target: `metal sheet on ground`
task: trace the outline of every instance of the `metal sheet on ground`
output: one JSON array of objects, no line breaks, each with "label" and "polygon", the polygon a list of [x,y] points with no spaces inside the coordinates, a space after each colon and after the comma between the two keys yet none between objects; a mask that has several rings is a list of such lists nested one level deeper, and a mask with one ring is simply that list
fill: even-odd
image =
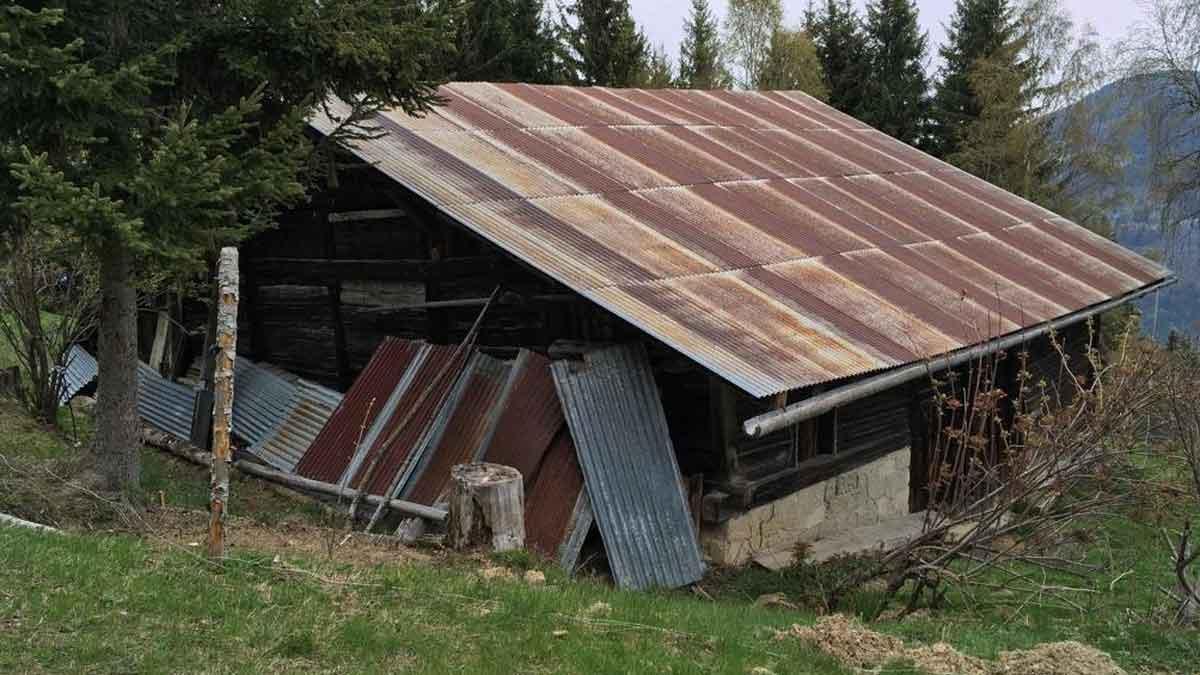
[{"label": "metal sheet on ground", "polygon": [[703,575],[704,566],[669,434],[663,409],[644,348],[639,345],[614,347],[589,353],[582,364],[560,361],[551,367],[577,452],[588,495],[615,580],[622,588],[678,587],[697,581]]}]

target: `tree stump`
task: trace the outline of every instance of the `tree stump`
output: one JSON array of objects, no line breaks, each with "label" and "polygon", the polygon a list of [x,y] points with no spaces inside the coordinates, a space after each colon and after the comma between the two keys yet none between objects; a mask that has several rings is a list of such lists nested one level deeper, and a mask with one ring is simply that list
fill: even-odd
[{"label": "tree stump", "polygon": [[451,486],[447,527],[447,543],[455,550],[464,550],[482,546],[495,551],[504,551],[524,548],[525,539],[523,478],[516,468],[490,463],[473,463],[454,466],[451,471]]}]

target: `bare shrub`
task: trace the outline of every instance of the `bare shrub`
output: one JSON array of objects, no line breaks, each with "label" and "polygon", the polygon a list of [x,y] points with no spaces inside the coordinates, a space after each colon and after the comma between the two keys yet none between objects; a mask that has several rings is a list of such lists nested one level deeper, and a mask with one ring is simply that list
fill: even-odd
[{"label": "bare shrub", "polygon": [[10,346],[26,381],[18,393],[24,406],[36,417],[47,423],[56,424],[59,401],[63,391],[63,372],[69,347],[90,333],[95,325],[98,294],[93,266],[83,254],[68,244],[38,231],[28,231],[16,237],[6,249],[7,258],[3,262],[4,274],[0,286],[0,335]]},{"label": "bare shrub", "polygon": [[[1171,375],[1164,384],[1167,395],[1164,401],[1164,414],[1172,430],[1169,456],[1183,469],[1181,473],[1187,478],[1188,490],[1193,511],[1200,509],[1200,381],[1200,355],[1189,348],[1181,348],[1172,352],[1172,364]],[[1196,541],[1190,514],[1184,514],[1182,528],[1173,535],[1164,528],[1163,535],[1171,554],[1175,588],[1162,590],[1177,604],[1173,620],[1178,624],[1194,624],[1200,622],[1200,544]]]},{"label": "bare shrub", "polygon": [[1002,589],[1050,603],[1083,609],[1074,597],[1089,590],[1048,580],[1063,575],[1087,575],[1092,570],[1071,550],[1084,519],[1108,513],[1129,494],[1114,484],[1144,428],[1147,413],[1161,402],[1162,390],[1158,385],[1168,364],[1160,349],[1138,339],[1132,322],[1106,361],[1093,345],[1087,348],[1081,363],[1073,363],[1055,334],[1049,337],[1061,365],[1056,383],[1037,379],[1030,371],[1027,353],[993,355],[972,363],[965,373],[934,380],[934,425],[928,468],[929,505],[921,533],[907,544],[881,556],[872,570],[834,591],[830,606],[836,604],[839,595],[875,576],[888,578],[887,598],[909,591],[907,611],[912,611],[923,600],[936,607],[951,587],[971,597],[976,591]]}]

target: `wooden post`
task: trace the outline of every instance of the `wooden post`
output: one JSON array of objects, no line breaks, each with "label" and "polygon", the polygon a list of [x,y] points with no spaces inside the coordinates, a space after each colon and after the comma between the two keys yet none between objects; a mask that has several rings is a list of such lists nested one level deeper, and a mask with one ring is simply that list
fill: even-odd
[{"label": "wooden post", "polygon": [[523,478],[516,468],[490,463],[474,463],[454,466],[451,472],[452,484],[450,493],[447,532],[447,541],[454,550],[463,550],[483,546],[495,551],[504,551],[524,548],[525,539]]},{"label": "wooden post", "polygon": [[239,292],[238,269],[238,250],[227,246],[221,250],[217,273],[218,303],[216,340],[217,352],[215,361],[211,479],[210,490],[210,520],[208,544],[208,555],[214,558],[222,557],[224,552],[224,518],[228,503],[230,488],[230,467],[232,458],[230,443],[234,389],[234,370],[236,354],[238,298]]},{"label": "wooden post", "polygon": [[171,331],[171,325],[169,321],[169,316],[166,311],[162,310],[157,312],[156,327],[151,349],[149,364],[155,371],[161,373],[169,335]]}]

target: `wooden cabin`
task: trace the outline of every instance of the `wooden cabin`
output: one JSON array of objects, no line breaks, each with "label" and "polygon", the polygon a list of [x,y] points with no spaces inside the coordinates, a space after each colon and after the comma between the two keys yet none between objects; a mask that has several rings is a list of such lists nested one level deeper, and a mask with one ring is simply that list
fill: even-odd
[{"label": "wooden cabin", "polygon": [[[904,145],[802,93],[611,89],[474,83],[443,86],[446,105],[420,119],[393,111],[376,117],[377,137],[355,143],[336,182],[243,247],[240,352],[334,388],[347,389],[385,335],[456,344],[483,313],[478,345],[501,358],[524,348],[555,357],[575,355],[597,345],[641,341],[650,353],[680,470],[703,484],[704,548],[714,562],[732,564],[853,529],[900,521],[924,508],[930,384],[927,375],[876,388],[879,377],[921,364],[935,369],[970,350],[1004,346],[1029,352],[1031,367],[1053,379],[1062,361],[1046,335],[1050,327],[1080,364],[1090,335],[1085,319],[1165,283],[1167,271],[1084,228]],[[837,394],[841,403],[802,420],[786,411]],[[336,102],[331,118],[313,119],[314,133],[329,134],[349,108]],[[751,420],[775,420],[769,434],[747,435]]]}]

